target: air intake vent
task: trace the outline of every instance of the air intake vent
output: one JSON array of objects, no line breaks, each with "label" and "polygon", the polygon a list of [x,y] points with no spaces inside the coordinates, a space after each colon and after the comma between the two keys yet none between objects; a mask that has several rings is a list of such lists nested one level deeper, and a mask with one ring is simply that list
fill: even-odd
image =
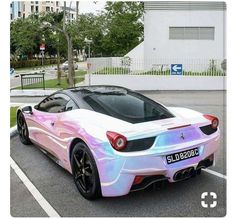
[{"label": "air intake vent", "polygon": [[140,151],[148,149],[152,146],[154,142],[156,137],[152,137],[148,138],[140,139],[128,141],[127,142],[125,150],[122,151],[124,152],[129,152]]},{"label": "air intake vent", "polygon": [[204,134],[209,135],[210,135],[217,131],[217,129],[213,129],[211,125],[207,125],[207,126],[200,127],[201,130]]}]

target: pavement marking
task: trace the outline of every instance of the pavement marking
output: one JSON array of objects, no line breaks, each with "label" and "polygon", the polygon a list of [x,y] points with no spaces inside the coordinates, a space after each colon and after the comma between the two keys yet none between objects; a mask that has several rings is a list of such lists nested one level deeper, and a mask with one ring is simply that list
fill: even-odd
[{"label": "pavement marking", "polygon": [[204,171],[208,173],[216,176],[222,178],[226,180],[227,178],[227,176],[217,172],[210,169],[201,169]]},{"label": "pavement marking", "polygon": [[13,168],[15,172],[27,188],[33,196],[35,199],[46,213],[49,217],[60,217],[60,216],[56,211],[50,204],[42,195],[28,178],[20,168],[11,157],[10,160],[10,164],[12,168]]}]

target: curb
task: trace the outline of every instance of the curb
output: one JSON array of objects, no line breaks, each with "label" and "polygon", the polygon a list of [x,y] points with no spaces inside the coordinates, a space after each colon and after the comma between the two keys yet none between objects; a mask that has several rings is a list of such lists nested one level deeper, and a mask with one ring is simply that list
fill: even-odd
[{"label": "curb", "polygon": [[18,134],[17,130],[17,126],[15,124],[15,126],[10,128],[10,138],[11,138],[17,135]]}]

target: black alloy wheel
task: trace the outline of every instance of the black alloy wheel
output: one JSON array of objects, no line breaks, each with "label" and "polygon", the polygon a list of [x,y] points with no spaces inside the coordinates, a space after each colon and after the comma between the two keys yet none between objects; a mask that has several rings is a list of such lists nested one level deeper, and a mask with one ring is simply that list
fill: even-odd
[{"label": "black alloy wheel", "polygon": [[17,129],[20,139],[20,140],[23,144],[28,145],[32,144],[29,138],[29,134],[28,129],[24,116],[22,112],[20,112],[17,117]]},{"label": "black alloy wheel", "polygon": [[92,154],[89,149],[84,143],[80,142],[75,145],[72,152],[71,157],[71,164],[74,181],[76,185],[77,188],[84,198],[91,200],[94,199],[101,197],[101,190],[99,177],[95,161]]}]

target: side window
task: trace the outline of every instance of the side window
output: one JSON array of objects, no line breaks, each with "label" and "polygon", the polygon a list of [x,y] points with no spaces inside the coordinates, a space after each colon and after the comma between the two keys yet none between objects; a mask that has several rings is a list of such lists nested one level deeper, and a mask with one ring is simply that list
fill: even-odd
[{"label": "side window", "polygon": [[38,107],[38,110],[51,113],[58,113],[74,109],[72,108],[77,106],[74,104],[75,106],[72,105],[71,101],[74,103],[67,95],[58,93],[59,94],[57,94],[50,96],[41,102]]},{"label": "side window", "polygon": [[70,111],[71,110],[78,109],[77,105],[75,104],[73,100],[70,99],[68,103],[66,104],[65,111]]}]

